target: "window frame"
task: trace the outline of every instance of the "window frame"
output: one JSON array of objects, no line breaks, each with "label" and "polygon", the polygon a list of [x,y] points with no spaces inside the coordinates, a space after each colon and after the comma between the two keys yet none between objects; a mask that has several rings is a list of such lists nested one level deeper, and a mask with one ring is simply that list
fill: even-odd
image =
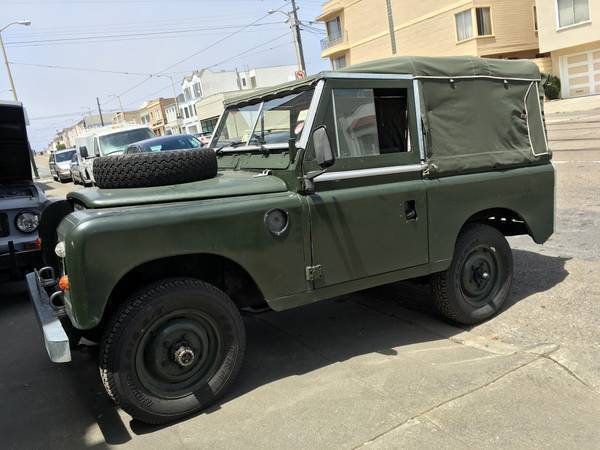
[{"label": "window frame", "polygon": [[[415,93],[414,80],[410,78],[386,79],[339,79],[333,78],[327,79],[323,91],[319,105],[317,115],[312,125],[310,137],[315,128],[322,125],[326,126],[331,144],[336,155],[338,154],[338,147],[334,114],[333,93],[334,89],[392,89],[403,88],[407,89],[409,118],[408,116],[410,151],[348,158],[337,158],[334,164],[328,171],[336,172],[360,169],[381,168],[395,166],[421,164],[421,153],[416,116],[418,110]],[[303,169],[305,173],[320,169],[314,159],[308,159],[307,155],[314,154],[312,147],[312,140],[309,138],[304,160]]]},{"label": "window frame", "polygon": [[[491,38],[495,37],[494,23],[493,16],[493,9],[491,5],[481,5],[476,7],[472,7],[458,12],[454,14],[455,34],[456,43],[458,44],[470,41],[474,39],[482,39]],[[457,21],[458,16],[468,12],[470,12],[471,24],[471,36],[467,38],[463,39],[459,39]],[[479,31],[477,19],[477,10],[481,9],[489,9],[490,22],[490,26],[491,34],[479,34]]]},{"label": "window frame", "polygon": [[[587,1],[588,19],[583,21],[578,22],[574,22],[573,24],[561,26],[560,19],[560,13],[559,0],[555,0],[554,4],[555,4],[556,29],[556,31],[560,31],[565,30],[583,25],[588,24],[592,22],[591,10],[590,7],[589,0],[585,0]],[[574,13],[574,0],[571,0],[571,4],[573,9],[573,15]],[[574,18],[575,21],[575,15]]]}]

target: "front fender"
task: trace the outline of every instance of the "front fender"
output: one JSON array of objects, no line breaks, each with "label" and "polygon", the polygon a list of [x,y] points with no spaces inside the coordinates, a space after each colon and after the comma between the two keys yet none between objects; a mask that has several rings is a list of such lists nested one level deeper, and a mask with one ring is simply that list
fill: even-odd
[{"label": "front fender", "polygon": [[[78,211],[67,217],[59,232],[67,245],[65,263],[70,283],[70,290],[67,300],[67,311],[73,324],[80,329],[90,329],[100,322],[110,294],[120,279],[133,269],[147,262],[173,256],[204,253],[222,256],[235,262],[249,273],[267,300],[301,292],[307,289],[304,273],[305,263],[304,235],[307,231],[303,218],[301,201],[297,193],[281,193],[112,209]],[[264,223],[265,213],[273,208],[281,208],[289,213],[289,226],[283,235],[275,236],[268,232]]]}]

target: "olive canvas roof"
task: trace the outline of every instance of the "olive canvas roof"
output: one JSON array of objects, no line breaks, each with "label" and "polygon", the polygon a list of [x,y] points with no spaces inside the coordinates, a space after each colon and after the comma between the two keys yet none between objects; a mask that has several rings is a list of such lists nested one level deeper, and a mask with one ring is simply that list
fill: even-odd
[{"label": "olive canvas roof", "polygon": [[537,65],[528,60],[506,60],[468,56],[446,57],[421,57],[405,56],[377,60],[350,66],[336,72],[322,72],[303,79],[293,81],[261,89],[256,89],[249,93],[239,93],[226,99],[226,106],[237,104],[253,103],[262,99],[308,88],[314,85],[319,80],[334,76],[338,77],[345,73],[400,74],[410,75],[416,78],[495,78],[511,80],[534,81],[540,80],[540,73]]}]

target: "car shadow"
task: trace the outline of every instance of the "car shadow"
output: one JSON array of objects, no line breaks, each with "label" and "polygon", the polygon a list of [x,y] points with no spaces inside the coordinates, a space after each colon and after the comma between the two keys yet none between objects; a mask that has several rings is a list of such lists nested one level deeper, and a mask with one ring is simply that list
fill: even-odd
[{"label": "car shadow", "polygon": [[[396,356],[400,347],[426,342],[440,341],[462,332],[465,328],[451,325],[434,317],[429,286],[419,282],[402,282],[371,289],[279,313],[272,312],[244,317],[247,333],[246,357],[239,377],[225,397],[206,410],[181,422],[189,421],[192,426],[205,415],[218,414],[221,406],[261,387],[285,378],[303,375],[351,358],[372,353]],[[48,361],[31,307],[22,299],[0,305],[0,338],[7,343],[0,348],[0,358],[9,369],[0,371],[0,390],[4,405],[0,414],[0,433],[8,447],[35,447],[41,436],[57,447],[90,447],[99,448],[126,443],[135,435],[150,434],[176,425],[152,426],[132,420],[125,424],[120,413],[105,393],[99,378],[95,360],[97,351],[93,346],[73,352],[74,362],[69,365],[54,365]],[[505,309],[536,294],[551,289],[566,278],[565,259],[524,251],[514,250],[515,281]]]}]

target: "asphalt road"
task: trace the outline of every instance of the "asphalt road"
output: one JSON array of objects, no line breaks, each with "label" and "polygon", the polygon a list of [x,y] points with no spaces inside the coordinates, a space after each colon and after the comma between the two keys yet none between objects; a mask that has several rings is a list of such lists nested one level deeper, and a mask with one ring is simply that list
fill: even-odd
[{"label": "asphalt road", "polygon": [[[151,427],[136,422],[113,406],[100,385],[92,347],[75,353],[72,365],[53,365],[47,359],[31,308],[22,295],[3,295],[0,313],[0,428],[3,448],[102,448],[114,446],[137,448],[405,448],[600,448],[600,148],[600,141],[594,137],[600,123],[600,111],[574,112],[548,116],[557,175],[556,234],[542,247],[525,237],[511,238],[515,263],[515,280],[505,311],[485,324],[470,328],[457,328],[438,319],[431,310],[427,287],[401,282],[286,312],[247,317],[248,353],[240,378],[232,392],[215,407],[192,418],[167,427]],[[70,185],[48,184],[50,194],[61,195]],[[579,135],[586,136],[586,145],[568,145]]]}]

